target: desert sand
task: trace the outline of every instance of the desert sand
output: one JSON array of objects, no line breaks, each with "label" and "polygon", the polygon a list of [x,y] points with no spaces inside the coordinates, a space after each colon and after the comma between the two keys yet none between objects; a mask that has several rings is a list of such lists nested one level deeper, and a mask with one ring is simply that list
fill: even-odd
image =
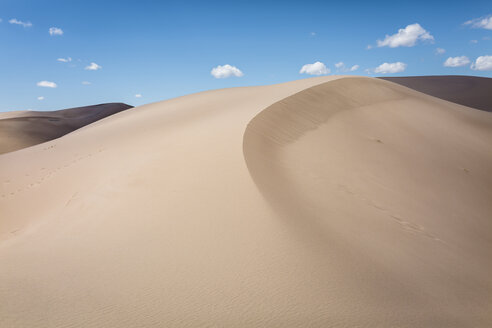
[{"label": "desert sand", "polygon": [[132,108],[133,107],[122,103],[108,103],[96,105],[80,107],[54,111],[19,111],[0,113],[0,154],[24,148],[58,138],[77,129],[118,112]]},{"label": "desert sand", "polygon": [[57,139],[0,156],[0,327],[491,327],[492,319],[492,114],[427,95],[388,81],[362,77],[329,76],[267,86],[213,90],[138,107],[112,115]]},{"label": "desert sand", "polygon": [[492,78],[488,78],[472,76],[414,76],[410,77],[382,77],[382,79],[397,83],[421,92],[443,99],[463,105],[490,112],[492,112],[491,89],[492,91]]}]

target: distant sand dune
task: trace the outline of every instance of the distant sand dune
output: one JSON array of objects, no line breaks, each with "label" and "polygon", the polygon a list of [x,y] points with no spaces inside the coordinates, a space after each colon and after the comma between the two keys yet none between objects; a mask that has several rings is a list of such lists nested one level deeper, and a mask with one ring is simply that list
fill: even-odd
[{"label": "distant sand dune", "polygon": [[492,78],[469,76],[416,76],[414,77],[386,77],[380,78],[385,80],[400,84],[413,89],[442,99],[485,111],[492,112]]},{"label": "distant sand dune", "polygon": [[110,103],[104,104],[73,108],[55,111],[27,111],[0,113],[0,154],[24,148],[58,138],[77,129],[101,119],[132,107],[122,103]]},{"label": "distant sand dune", "polygon": [[489,327],[492,323],[492,174],[492,115],[423,94],[378,78],[329,76],[267,86],[214,90],[147,105],[114,115],[52,141],[0,156],[0,327],[409,327]]}]

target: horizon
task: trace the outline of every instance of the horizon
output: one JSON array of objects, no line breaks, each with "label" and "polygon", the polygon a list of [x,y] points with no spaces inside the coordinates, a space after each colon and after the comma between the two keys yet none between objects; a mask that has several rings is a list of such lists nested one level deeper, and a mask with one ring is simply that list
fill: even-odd
[{"label": "horizon", "polygon": [[93,0],[67,3],[58,0],[45,3],[7,0],[0,5],[0,33],[5,47],[0,57],[3,72],[0,83],[3,94],[0,112],[19,110],[56,110],[100,103],[121,102],[136,106],[207,90],[234,87],[273,84],[322,75],[407,76],[450,75],[492,77],[492,9],[489,2],[479,1],[471,7],[464,3],[425,2],[421,1],[394,5],[388,1],[333,4],[310,1],[300,4],[293,2],[277,2],[265,4],[256,1],[232,5],[221,1],[211,3],[189,2],[179,4],[125,1],[97,2]]}]

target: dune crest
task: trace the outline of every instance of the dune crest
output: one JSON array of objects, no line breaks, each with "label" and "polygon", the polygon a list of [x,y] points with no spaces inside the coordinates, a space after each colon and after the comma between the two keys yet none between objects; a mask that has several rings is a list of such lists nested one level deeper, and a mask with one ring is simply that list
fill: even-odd
[{"label": "dune crest", "polygon": [[[492,115],[429,97],[391,83],[369,78],[345,78],[315,86],[282,100],[261,112],[250,122],[244,136],[244,151],[246,162],[254,180],[265,197],[272,203],[285,226],[310,250],[316,270],[310,277],[325,277],[318,281],[318,292],[337,299],[337,304],[326,308],[328,317],[334,318],[345,309],[358,305],[359,314],[378,326],[407,326],[413,319],[415,326],[430,327],[469,325],[483,326],[491,322],[492,263],[488,250],[491,246],[487,239],[491,232],[492,194],[492,153],[488,150],[492,137]],[[323,308],[322,303],[312,303],[313,307]],[[364,324],[354,321],[348,325]]]},{"label": "dune crest", "polygon": [[492,193],[490,144],[492,140],[490,114],[436,99],[386,81],[368,78],[329,76],[268,86],[215,90],[150,104],[117,114],[49,142],[0,156],[0,327],[97,327],[262,327],[444,327],[485,326],[492,322],[490,238],[492,230],[490,197]]}]

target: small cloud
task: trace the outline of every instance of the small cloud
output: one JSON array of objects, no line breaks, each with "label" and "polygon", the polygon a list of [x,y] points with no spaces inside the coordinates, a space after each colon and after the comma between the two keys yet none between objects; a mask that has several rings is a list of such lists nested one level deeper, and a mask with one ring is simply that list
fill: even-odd
[{"label": "small cloud", "polygon": [[470,20],[464,23],[464,25],[469,25],[473,28],[481,28],[485,29],[492,30],[492,15],[488,15],[488,16],[477,18]]},{"label": "small cloud", "polygon": [[492,38],[489,36],[486,36],[482,37],[482,40],[492,40]]},{"label": "small cloud", "polygon": [[407,64],[400,62],[397,62],[393,63],[384,63],[380,65],[374,69],[374,73],[386,74],[390,74],[402,72],[406,69],[407,65]]},{"label": "small cloud", "polygon": [[227,78],[233,76],[237,77],[241,77],[244,75],[242,71],[236,67],[228,64],[224,65],[219,65],[211,70],[211,75],[216,78],[218,79],[223,78]]},{"label": "small cloud", "polygon": [[135,97],[138,98],[142,98],[142,95],[140,94],[135,94]]},{"label": "small cloud", "polygon": [[477,40],[473,39],[475,40],[470,40],[470,43],[475,44],[479,43],[478,42],[478,40]]},{"label": "small cloud", "polygon": [[64,33],[62,29],[55,27],[50,27],[49,29],[49,33],[51,36],[56,35],[63,35],[63,33]]},{"label": "small cloud", "polygon": [[303,65],[300,71],[299,72],[300,74],[319,75],[329,74],[331,71],[324,63],[317,61],[316,63]]},{"label": "small cloud", "polygon": [[317,33],[315,32],[310,32],[310,36],[313,37],[317,35]]},{"label": "small cloud", "polygon": [[32,23],[28,21],[26,22],[21,21],[14,18],[10,19],[9,22],[11,24],[20,25],[24,27],[31,27],[32,25]]},{"label": "small cloud", "polygon": [[102,69],[102,67],[94,62],[91,62],[90,65],[86,66],[85,69],[86,70],[91,70],[95,71],[101,69]]},{"label": "small cloud", "polygon": [[464,56],[459,56],[457,57],[450,57],[445,61],[443,65],[446,67],[459,67],[464,66],[470,63],[470,61],[468,57]]},{"label": "small cloud", "polygon": [[475,70],[484,71],[488,70],[492,70],[492,56],[479,56],[471,66],[471,69]]},{"label": "small cloud", "polygon": [[37,86],[41,87],[56,88],[57,86],[58,85],[54,82],[46,81],[41,81],[37,83]]},{"label": "small cloud", "polygon": [[441,55],[445,53],[446,51],[445,49],[441,48],[437,48],[436,47],[435,52],[437,55]]},{"label": "small cloud", "polygon": [[353,65],[353,66],[349,68],[349,71],[352,71],[350,72],[358,70],[360,67],[359,65]]},{"label": "small cloud", "polygon": [[45,99],[43,96],[39,96],[39,97],[36,98],[41,101]]},{"label": "small cloud", "polygon": [[58,58],[57,61],[62,62],[66,62],[64,63],[68,62],[71,62],[72,60],[72,58],[70,57],[66,57],[68,58]]},{"label": "small cloud", "polygon": [[86,81],[82,81],[81,84],[84,85],[91,85],[91,82]]},{"label": "small cloud", "polygon": [[391,48],[400,47],[400,46],[411,47],[415,46],[418,40],[423,41],[433,41],[434,37],[417,23],[409,25],[403,29],[399,29],[397,33],[392,35],[386,35],[384,40],[377,40],[377,46],[382,47],[387,46]]},{"label": "small cloud", "polygon": [[352,72],[357,70],[361,66],[357,65],[354,65],[348,68],[348,66],[347,68],[343,62],[339,62],[335,64],[335,68],[336,67],[338,71],[345,72]]},{"label": "small cloud", "polygon": [[369,50],[373,48],[373,46],[371,45],[367,45],[366,48],[366,50]]}]

